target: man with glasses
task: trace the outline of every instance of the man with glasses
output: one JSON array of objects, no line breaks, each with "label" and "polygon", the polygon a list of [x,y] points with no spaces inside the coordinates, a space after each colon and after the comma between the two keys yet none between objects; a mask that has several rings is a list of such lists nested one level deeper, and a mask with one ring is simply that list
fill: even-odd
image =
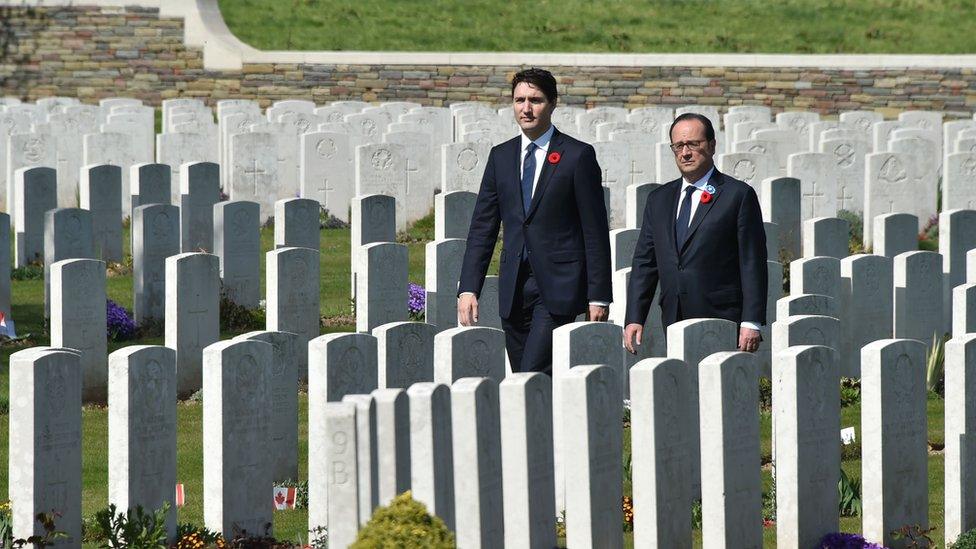
[{"label": "man with glasses", "polygon": [[739,324],[738,350],[755,353],[762,339],[759,331],[765,320],[767,293],[767,258],[764,227],[757,195],[748,184],[721,173],[714,167],[715,135],[710,119],[699,114],[687,113],[676,118],[671,127],[671,148],[682,177],[655,189],[647,199],[628,286],[624,338],[625,347],[631,352],[657,335],[642,332],[659,281],[663,327],[682,320],[698,318],[722,318]]}]

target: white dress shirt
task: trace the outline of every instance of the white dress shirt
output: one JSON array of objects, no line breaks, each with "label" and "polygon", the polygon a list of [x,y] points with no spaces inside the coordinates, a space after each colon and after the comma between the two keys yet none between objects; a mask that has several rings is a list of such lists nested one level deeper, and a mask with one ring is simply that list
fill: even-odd
[{"label": "white dress shirt", "polygon": [[[691,193],[691,197],[692,201],[689,219],[689,225],[691,224],[701,200],[701,197],[714,171],[713,166],[702,178],[692,183],[682,177],[682,185],[678,200],[678,207],[676,210],[676,220],[682,204],[686,197],[687,187],[694,187],[697,189]],[[753,321],[742,321],[740,327],[756,330],[760,330],[762,326],[758,323]]]},{"label": "white dress shirt", "polygon": [[[535,172],[533,177],[532,190],[533,196],[538,184],[538,183],[544,163],[548,161],[547,158],[550,143],[555,130],[554,126],[550,125],[549,129],[536,139],[532,140],[522,132],[521,135],[521,145],[519,157],[519,177],[523,173],[523,169],[526,153],[530,143],[534,143],[537,147],[533,154],[535,161]],[[609,303],[597,301],[592,301],[588,304],[592,306],[608,307]],[[472,292],[464,292],[459,295],[472,294]]]}]

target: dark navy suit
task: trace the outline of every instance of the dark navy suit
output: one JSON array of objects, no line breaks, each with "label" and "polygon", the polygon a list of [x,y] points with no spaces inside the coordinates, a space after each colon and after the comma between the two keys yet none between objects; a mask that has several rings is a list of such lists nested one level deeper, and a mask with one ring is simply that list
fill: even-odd
[{"label": "dark navy suit", "polygon": [[680,178],[655,189],[649,194],[644,210],[641,230],[635,250],[627,295],[626,323],[645,323],[656,286],[660,280],[660,303],[664,328],[680,320],[699,318],[719,318],[737,322],[747,321],[765,324],[765,319],[768,281],[767,277],[765,233],[758,199],[754,190],[748,184],[721,173],[716,168],[708,182],[716,189],[709,202],[699,204],[689,226],[684,244],[679,251],[675,240],[675,225],[679,196],[683,183]]},{"label": "dark navy suit", "polygon": [[492,257],[500,226],[504,226],[499,279],[499,311],[506,334],[506,346],[513,371],[551,371],[551,332],[555,327],[572,321],[587,309],[589,301],[612,302],[608,224],[601,182],[601,173],[593,147],[555,130],[526,213],[523,203],[520,168],[522,154],[521,135],[491,149],[471,221],[458,291],[479,294]]}]

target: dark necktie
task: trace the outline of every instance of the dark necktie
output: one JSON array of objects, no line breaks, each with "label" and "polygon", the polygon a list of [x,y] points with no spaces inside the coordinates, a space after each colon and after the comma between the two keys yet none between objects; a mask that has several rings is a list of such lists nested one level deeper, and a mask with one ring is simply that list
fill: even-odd
[{"label": "dark necktie", "polygon": [[535,176],[536,160],[535,162],[534,151],[539,147],[534,143],[530,143],[526,149],[523,165],[521,180],[522,197],[524,213],[528,213],[532,198],[533,187],[533,183]]},{"label": "dark necktie", "polygon": [[699,189],[693,186],[688,186],[685,190],[685,196],[681,204],[675,225],[675,239],[677,247],[680,251],[686,239],[689,227],[693,192]]}]

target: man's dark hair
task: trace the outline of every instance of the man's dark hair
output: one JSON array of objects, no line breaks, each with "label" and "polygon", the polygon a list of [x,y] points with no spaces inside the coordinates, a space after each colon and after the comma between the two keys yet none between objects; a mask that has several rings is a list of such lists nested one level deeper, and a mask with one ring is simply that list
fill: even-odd
[{"label": "man's dark hair", "polygon": [[710,142],[715,141],[715,132],[712,124],[709,118],[703,115],[696,113],[684,113],[674,119],[669,131],[669,138],[670,140],[674,128],[677,123],[687,120],[697,120],[703,124],[705,131],[706,140]]},{"label": "man's dark hair", "polygon": [[513,97],[516,86],[520,83],[525,82],[539,89],[546,97],[549,102],[555,104],[558,98],[557,85],[556,81],[552,73],[544,69],[536,68],[530,68],[517,72],[512,80],[511,87]]}]

